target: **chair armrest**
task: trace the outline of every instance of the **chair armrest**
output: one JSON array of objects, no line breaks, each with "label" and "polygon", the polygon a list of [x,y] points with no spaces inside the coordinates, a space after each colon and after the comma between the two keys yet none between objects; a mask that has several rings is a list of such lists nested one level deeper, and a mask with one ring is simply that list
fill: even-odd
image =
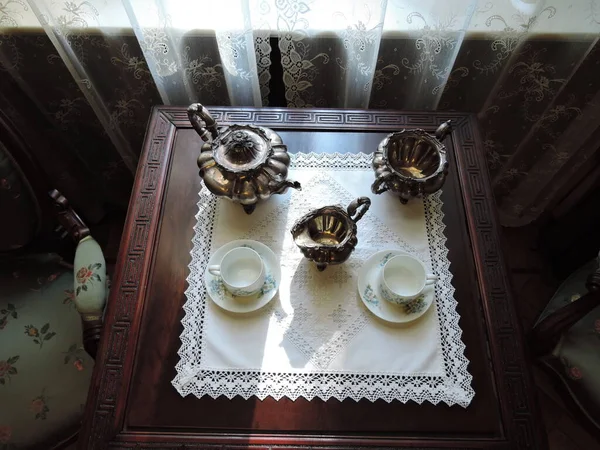
[{"label": "chair armrest", "polygon": [[106,265],[102,251],[99,245],[91,236],[87,236],[78,243],[75,255],[74,266],[74,281],[75,305],[82,318],[84,347],[90,356],[95,357],[102,327],[102,320],[106,299],[107,288]]},{"label": "chair armrest", "polygon": [[535,326],[531,332],[530,341],[535,356],[543,356],[549,354],[556,346],[560,339],[561,335],[600,304],[600,268],[589,275],[586,281],[586,287],[588,291],[584,296],[552,313]]},{"label": "chair armrest", "polygon": [[95,358],[102,327],[102,320],[104,308],[106,301],[106,263],[101,249],[97,242],[90,236],[90,231],[81,219],[70,206],[66,198],[58,190],[51,190],[48,195],[53,199],[58,222],[60,225],[58,230],[63,231],[63,237],[68,234],[77,244],[74,265],[74,281],[75,305],[82,318],[84,347],[88,354]]},{"label": "chair armrest", "polygon": [[77,214],[70,206],[66,198],[57,190],[53,190],[49,192],[49,196],[53,199],[58,222],[60,225],[59,229],[63,230],[63,236],[69,234],[74,241],[77,242],[90,235],[90,231],[79,216]]}]

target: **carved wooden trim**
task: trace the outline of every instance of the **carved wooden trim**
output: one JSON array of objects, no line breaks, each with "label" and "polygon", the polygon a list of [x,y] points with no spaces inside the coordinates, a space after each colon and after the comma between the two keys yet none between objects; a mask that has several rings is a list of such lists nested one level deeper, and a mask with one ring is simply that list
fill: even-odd
[{"label": "carved wooden trim", "polygon": [[[482,450],[490,448],[479,441],[455,439],[452,444],[440,446],[440,441],[426,438],[420,439],[405,439],[401,441],[393,437],[358,437],[336,436],[308,436],[298,435],[256,434],[251,436],[239,434],[218,434],[208,433],[200,435],[170,435],[166,433],[125,433],[116,436],[114,440],[110,442],[109,450],[123,450],[127,449],[152,450],[161,449],[196,450],[200,449],[239,450],[245,449],[258,450],[295,450],[299,449],[314,450],[371,450],[376,449],[387,450],[391,448],[399,450]],[[286,442],[282,444],[283,437]]]},{"label": "carved wooden trim", "polygon": [[[166,440],[161,441],[152,436],[152,442],[111,442],[109,450],[128,450],[132,449],[139,450],[205,450],[209,449],[220,450],[296,450],[300,449],[313,450],[386,450],[392,449],[397,450],[483,450],[490,447],[468,441],[457,441],[455,446],[439,446],[439,441],[416,440],[398,445],[398,441],[391,441],[387,443],[377,444],[378,440],[368,445],[368,441],[363,439],[363,445],[352,445],[335,443],[336,439],[324,439],[331,441],[331,445],[290,444],[282,445],[275,444],[245,443],[243,439],[239,439],[240,443],[234,443],[230,441],[219,443],[219,439],[212,439],[208,442],[180,443],[181,437],[177,436],[170,441]],[[174,440],[179,441],[174,444]]]},{"label": "carved wooden trim", "polygon": [[[464,440],[440,445],[440,441],[411,439],[404,437],[345,437],[341,438],[293,434],[271,434],[267,437],[244,434],[213,435],[209,433],[192,433],[184,435],[122,433],[126,402],[117,403],[115,399],[127,397],[144,302],[146,281],[142,275],[148,276],[158,227],[175,132],[175,128],[190,128],[185,108],[157,107],[152,114],[141,159],[138,168],[131,204],[123,234],[114,284],[110,298],[97,363],[103,369],[95,371],[88,399],[86,418],[79,450],[122,449],[195,449],[204,448],[235,449],[239,448],[291,450],[301,448],[335,449],[396,448],[459,449],[506,448],[506,440]],[[431,130],[451,118],[456,131],[454,137],[460,183],[465,207],[468,211],[468,226],[473,245],[485,316],[488,323],[492,365],[499,393],[505,432],[514,450],[544,448],[542,428],[536,416],[532,385],[525,357],[524,343],[515,312],[500,247],[497,222],[491,189],[474,116],[457,113],[407,113],[387,111],[310,110],[235,108],[208,108],[220,123],[247,122],[282,129],[339,129],[392,131],[405,127],[417,127]]]},{"label": "carved wooden trim", "polygon": [[471,115],[470,120],[461,121],[456,127],[454,138],[458,140],[456,147],[456,156],[459,167],[458,171],[466,210],[469,229],[473,244],[477,272],[483,297],[483,306],[488,326],[492,362],[498,390],[505,395],[499,395],[506,431],[513,449],[546,448],[542,425],[539,420],[534,399],[533,381],[529,373],[523,335],[516,314],[504,258],[501,251],[497,216],[488,173],[482,149],[477,147],[476,142],[481,143],[475,118]]},{"label": "carved wooden trim", "polygon": [[117,266],[105,317],[105,323],[96,360],[102,371],[94,371],[86,407],[87,420],[84,424],[78,448],[84,450],[96,450],[108,448],[108,443],[121,429],[124,416],[124,407],[117,408],[116,398],[127,395],[134,358],[126,355],[134,356],[145,297],[146,281],[142,275],[149,276],[148,267],[152,260],[153,244],[158,228],[162,203],[175,131],[175,127],[159,108],[155,108],[150,119],[143,151],[138,166],[135,183],[129,205],[138,207],[129,209],[121,241]]},{"label": "carved wooden trim", "polygon": [[398,446],[398,444],[384,447],[382,446],[330,446],[278,445],[244,444],[231,445],[233,444],[228,444],[224,446],[220,444],[188,444],[166,443],[149,443],[141,444],[137,443],[121,444],[111,444],[110,450],[127,450],[131,449],[140,450],[208,450],[212,449],[217,450],[242,450],[246,449],[255,450],[296,450],[300,449],[315,450],[390,450],[390,448],[397,450],[471,450],[484,449],[484,447],[478,446],[445,447],[433,446]]},{"label": "carved wooden trim", "polygon": [[[211,114],[216,121],[218,126],[236,123],[250,123],[262,126],[273,126],[279,129],[300,129],[304,128],[324,130],[329,129],[338,130],[342,129],[363,130],[384,130],[390,132],[403,128],[417,128],[432,129],[436,128],[445,121],[451,119],[454,125],[461,121],[466,120],[467,115],[454,112],[426,113],[420,112],[401,114],[396,111],[384,110],[315,109],[249,108],[228,108],[208,107]],[[160,110],[179,128],[192,128],[184,108],[165,107]]]}]

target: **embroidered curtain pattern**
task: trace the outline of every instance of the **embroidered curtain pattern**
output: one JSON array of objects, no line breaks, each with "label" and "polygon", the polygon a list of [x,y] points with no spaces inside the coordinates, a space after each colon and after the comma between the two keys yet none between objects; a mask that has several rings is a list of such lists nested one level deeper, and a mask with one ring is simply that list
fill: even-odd
[{"label": "embroidered curtain pattern", "polygon": [[6,0],[0,4],[0,110],[20,128],[53,182],[89,217],[100,216],[104,204],[126,205],[151,105],[160,104],[185,105],[198,100],[208,105],[366,108],[418,110],[460,110],[478,114],[485,152],[502,223],[514,226],[526,224],[554,206],[585,173],[596,150],[600,125],[600,0],[273,0],[222,0],[218,2],[174,0]]}]

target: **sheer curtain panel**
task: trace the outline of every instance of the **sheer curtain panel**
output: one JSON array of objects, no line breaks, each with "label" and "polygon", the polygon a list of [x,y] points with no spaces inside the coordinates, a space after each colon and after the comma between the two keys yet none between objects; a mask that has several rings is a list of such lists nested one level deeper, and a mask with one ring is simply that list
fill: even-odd
[{"label": "sheer curtain panel", "polygon": [[0,110],[21,128],[31,130],[25,135],[52,178],[92,216],[104,205],[126,205],[150,109],[156,103],[183,105],[197,101],[210,105],[431,110],[457,110],[477,113],[485,144],[484,149],[502,222],[510,226],[526,225],[554,206],[594,168],[600,134],[600,0],[225,0],[215,1],[155,0],[6,0],[0,6]]}]

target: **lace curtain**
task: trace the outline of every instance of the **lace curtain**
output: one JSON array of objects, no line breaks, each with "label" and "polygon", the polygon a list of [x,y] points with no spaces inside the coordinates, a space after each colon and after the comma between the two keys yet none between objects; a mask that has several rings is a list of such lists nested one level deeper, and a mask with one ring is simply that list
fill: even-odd
[{"label": "lace curtain", "polygon": [[[584,176],[597,147],[600,118],[600,0],[571,1],[561,0],[236,0],[204,1],[164,0],[7,0],[0,5],[0,110],[22,128],[40,125],[28,138],[46,167],[75,203],[93,213],[92,202],[126,204],[151,104],[186,104],[197,101],[210,105],[419,109],[467,111],[477,113],[496,198],[503,224],[516,226],[528,223],[553,206]],[[83,196],[76,187],[86,186],[90,193]]]}]

